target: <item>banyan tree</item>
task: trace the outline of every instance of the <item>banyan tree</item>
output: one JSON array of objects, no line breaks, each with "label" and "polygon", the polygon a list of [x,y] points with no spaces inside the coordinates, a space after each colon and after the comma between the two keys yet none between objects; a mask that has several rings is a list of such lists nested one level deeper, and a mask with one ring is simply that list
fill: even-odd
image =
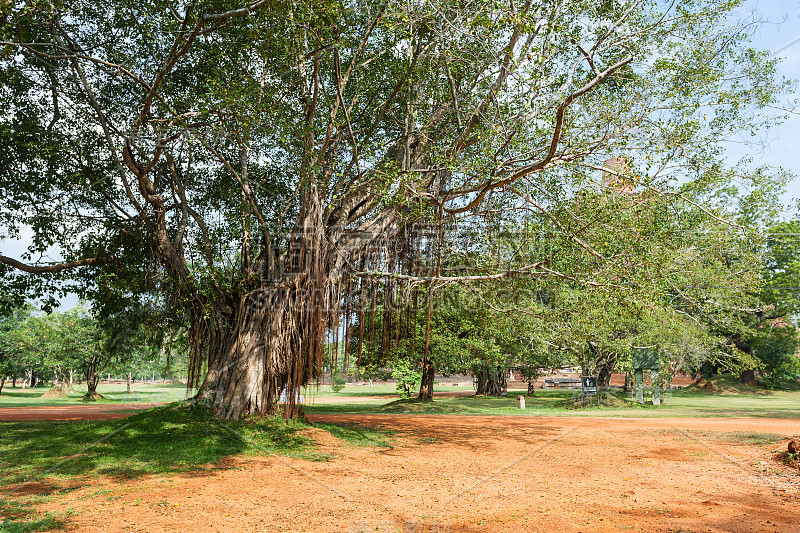
[{"label": "banyan tree", "polygon": [[[429,313],[438,287],[523,276],[588,280],[612,263],[581,236],[594,223],[569,210],[573,193],[593,181],[604,160],[623,155],[650,188],[665,192],[670,185],[661,168],[681,169],[681,183],[710,176],[696,161],[719,159],[716,142],[758,117],[747,109],[773,99],[772,64],[742,45],[747,33],[729,25],[728,2],[529,2],[376,1],[242,2],[230,0],[70,1],[35,3],[11,2],[0,17],[3,112],[0,116],[0,180],[4,201],[0,215],[6,233],[31,232],[30,257],[0,256],[4,289],[34,294],[52,281],[75,290],[103,286],[124,292],[154,291],[189,322],[192,356],[189,380],[223,417],[275,412],[284,393],[290,417],[296,414],[294,390],[321,375],[326,343],[345,347],[333,356],[358,359],[365,342],[392,343],[408,325],[407,308]],[[560,242],[538,257],[518,253],[513,260],[450,271],[451,238],[468,222],[471,231],[490,236],[499,218],[520,222],[528,215],[539,217]],[[554,268],[553,257],[578,251],[597,258],[585,273],[569,276]],[[431,398],[434,368],[425,341],[418,349],[424,375],[420,398]],[[684,127],[714,105],[717,119],[704,128]],[[388,326],[376,340],[370,320],[382,313]],[[745,72],[724,91],[718,91],[733,67]],[[49,261],[38,254],[54,246],[62,261]]]}]

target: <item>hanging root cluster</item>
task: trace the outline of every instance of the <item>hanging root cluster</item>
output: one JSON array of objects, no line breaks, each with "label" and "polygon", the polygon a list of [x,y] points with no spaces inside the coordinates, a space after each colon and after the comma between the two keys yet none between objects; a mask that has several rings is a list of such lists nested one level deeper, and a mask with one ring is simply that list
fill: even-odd
[{"label": "hanging root cluster", "polygon": [[243,415],[283,413],[288,419],[299,416],[299,398],[301,387],[322,378],[325,371],[349,370],[352,358],[360,368],[366,350],[371,354],[380,353],[384,358],[400,340],[414,338],[418,285],[390,276],[365,274],[377,271],[415,273],[427,262],[419,258],[421,250],[415,246],[412,232],[402,227],[364,237],[362,230],[359,241],[345,234],[336,237],[327,232],[318,204],[310,203],[289,239],[286,253],[279,271],[261,279],[257,288],[197,305],[191,311],[191,356],[189,372],[189,387],[199,387],[196,398],[212,406],[218,417],[236,419]]},{"label": "hanging root cluster", "polygon": [[484,365],[474,373],[474,384],[477,395],[498,396],[505,396],[507,393],[506,369],[502,366],[496,366]]}]

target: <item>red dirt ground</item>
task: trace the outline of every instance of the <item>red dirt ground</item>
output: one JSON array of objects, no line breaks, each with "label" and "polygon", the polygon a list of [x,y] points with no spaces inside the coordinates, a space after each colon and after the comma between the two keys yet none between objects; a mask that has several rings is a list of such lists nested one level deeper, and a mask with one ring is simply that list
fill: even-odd
[{"label": "red dirt ground", "polygon": [[328,463],[278,457],[228,459],[211,471],[123,480],[102,477],[83,480],[75,490],[53,498],[40,509],[62,513],[69,508],[77,513],[68,519],[73,531],[322,532],[364,533],[369,532],[669,532],[800,532],[800,475],[774,459],[787,441],[763,447],[737,444],[715,432],[769,432],[787,436],[800,434],[800,424],[793,420],[763,419],[641,419],[370,415],[316,415],[311,420],[385,427],[398,431],[390,448],[354,448],[318,429],[309,430],[321,443],[319,451],[333,456]]}]

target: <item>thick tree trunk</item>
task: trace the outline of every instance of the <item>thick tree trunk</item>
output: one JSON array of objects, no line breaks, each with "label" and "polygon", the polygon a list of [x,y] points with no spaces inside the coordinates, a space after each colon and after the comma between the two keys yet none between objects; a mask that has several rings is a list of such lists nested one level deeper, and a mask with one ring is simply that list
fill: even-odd
[{"label": "thick tree trunk", "polygon": [[756,386],[755,374],[755,370],[745,370],[740,373],[739,379],[740,383],[749,386]]},{"label": "thick tree trunk", "polygon": [[503,396],[507,395],[507,385],[505,369],[500,366],[491,366],[485,365],[473,374],[476,391],[476,395]]},{"label": "thick tree trunk", "polygon": [[16,376],[12,376],[12,388],[16,388],[16,384],[17,378]]},{"label": "thick tree trunk", "polygon": [[127,388],[126,393],[129,394],[131,393],[131,383],[132,377],[131,372],[127,372],[126,377],[126,382]]},{"label": "thick tree trunk", "polygon": [[100,363],[100,358],[96,357],[91,360],[86,373],[87,392],[83,399],[90,401],[103,398],[97,391],[97,387],[101,378],[101,371],[99,367]]},{"label": "thick tree trunk", "polygon": [[217,345],[215,352],[209,355],[210,365],[204,381],[200,388],[198,396],[213,405],[219,416],[230,419],[236,419],[245,414],[268,414],[273,412],[279,400],[280,391],[273,390],[269,394],[266,389],[265,370],[264,364],[265,340],[259,335],[255,323],[241,325],[236,332],[229,332],[225,328],[213,334]]},{"label": "thick tree trunk", "polygon": [[[296,418],[300,413],[298,398],[301,387],[322,374],[324,359],[324,342],[330,327],[335,330],[342,304],[352,283],[347,283],[346,275],[361,258],[360,254],[372,238],[385,237],[395,217],[392,211],[359,229],[357,236],[345,237],[345,225],[353,205],[326,220],[315,187],[312,183],[299,202],[302,211],[288,240],[286,256],[282,256],[277,267],[271,266],[271,248],[262,254],[266,259],[258,271],[250,271],[247,280],[254,283],[248,286],[245,281],[236,289],[242,292],[226,293],[222,291],[213,301],[199,301],[189,310],[191,356],[188,387],[199,387],[196,399],[209,405],[220,418],[237,419],[244,415],[274,415],[282,409],[286,418]],[[249,253],[243,253],[242,271],[250,269]],[[373,259],[379,265],[381,256],[378,252]]]},{"label": "thick tree trunk", "polygon": [[530,396],[535,396],[535,386],[534,384],[535,380],[531,379],[529,379],[527,383],[527,395]]},{"label": "thick tree trunk", "polygon": [[0,376],[0,394],[2,394],[2,392],[6,379],[7,379],[6,376],[2,376],[1,378]]},{"label": "thick tree trunk", "polygon": [[[296,417],[299,413],[297,402],[301,387],[321,370],[314,351],[307,345],[313,342],[320,343],[323,337],[318,333],[325,330],[322,306],[318,304],[318,331],[311,335],[302,333],[298,314],[314,304],[306,299],[310,296],[306,291],[289,290],[285,291],[264,291],[256,301],[243,295],[239,300],[234,316],[213,327],[208,322],[198,327],[205,332],[205,358],[207,369],[196,398],[208,404],[222,418],[237,419],[243,415],[264,415],[277,413],[280,409],[280,403],[284,403],[284,413],[289,417]],[[199,368],[190,369],[190,383],[200,375]]]},{"label": "thick tree trunk", "polygon": [[610,356],[603,364],[598,367],[597,372],[597,384],[599,388],[607,389],[610,384],[610,380],[616,364],[616,358]]},{"label": "thick tree trunk", "polygon": [[[304,285],[305,276],[299,276],[282,287],[269,287],[237,298],[237,303],[227,309],[217,308],[216,325],[207,321],[193,324],[195,339],[203,338],[206,366],[205,376],[199,387],[197,399],[210,405],[218,416],[227,419],[237,419],[244,415],[260,415],[277,414],[281,409],[288,418],[296,418],[301,412],[297,402],[301,387],[322,373],[323,346],[330,310],[333,306],[329,289],[314,290]],[[202,372],[196,362],[190,370],[190,385]],[[328,278],[323,280],[323,285],[331,282]]]},{"label": "thick tree trunk", "polygon": [[429,357],[424,357],[422,365],[422,375],[418,399],[421,401],[433,401],[433,392],[435,372],[435,368],[433,362]]}]

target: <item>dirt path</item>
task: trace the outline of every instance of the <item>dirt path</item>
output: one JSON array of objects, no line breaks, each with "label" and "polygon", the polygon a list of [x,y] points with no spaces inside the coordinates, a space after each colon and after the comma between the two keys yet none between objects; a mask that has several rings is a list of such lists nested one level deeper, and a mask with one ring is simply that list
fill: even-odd
[{"label": "dirt path", "polygon": [[800,475],[774,459],[786,442],[764,446],[741,445],[735,432],[774,432],[783,435],[800,434],[799,421],[764,419],[636,419],[358,415],[316,415],[315,421],[377,425],[398,430],[391,448],[354,448],[315,428],[309,431],[322,442],[320,452],[331,455],[327,463],[280,457],[230,459],[210,472],[145,477],[132,480],[93,479],[44,505],[42,510],[62,512],[70,508],[77,513],[68,520],[75,531],[320,532],[366,533],[579,532],[800,532]]},{"label": "dirt path", "polygon": [[784,435],[800,435],[800,420],[768,418],[618,418],[573,416],[569,417],[511,416],[407,415],[333,414],[311,415],[308,419],[315,421],[365,425],[407,430],[413,431],[421,427],[430,430],[464,427],[481,427],[501,425],[508,428],[572,427],[620,429],[661,429],[708,430],[728,432],[749,432],[778,433]]}]

